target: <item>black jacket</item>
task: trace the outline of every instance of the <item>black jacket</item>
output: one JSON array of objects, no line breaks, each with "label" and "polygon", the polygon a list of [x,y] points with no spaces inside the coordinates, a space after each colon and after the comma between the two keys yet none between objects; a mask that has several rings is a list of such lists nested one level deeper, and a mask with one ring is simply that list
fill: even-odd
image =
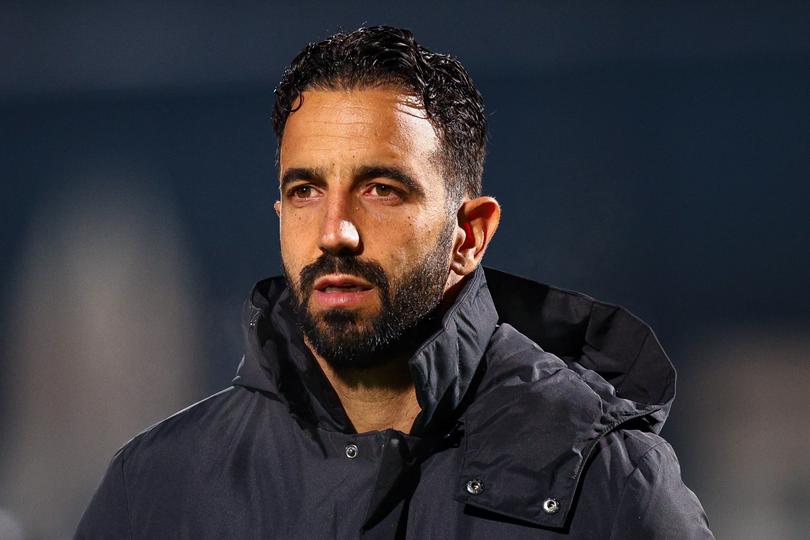
[{"label": "black jacket", "polygon": [[674,396],[676,374],[649,327],[620,308],[492,270],[478,270],[471,276],[456,301],[410,361],[421,411],[409,436],[394,430],[355,434],[336,395],[304,345],[290,313],[288,292],[280,278],[258,283],[245,307],[247,349],[232,386],[147,429],[118,451],[79,526],[77,538],[402,538],[669,539],[712,538],[700,502],[682,482],[675,453],[658,434]]}]

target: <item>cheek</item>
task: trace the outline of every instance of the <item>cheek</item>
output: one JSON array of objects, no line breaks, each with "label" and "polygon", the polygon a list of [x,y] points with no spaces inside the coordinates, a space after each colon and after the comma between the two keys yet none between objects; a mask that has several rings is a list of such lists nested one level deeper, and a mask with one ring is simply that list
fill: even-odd
[{"label": "cheek", "polygon": [[284,263],[289,271],[298,270],[303,266],[302,262],[305,258],[305,254],[309,251],[309,241],[311,225],[305,217],[300,215],[292,215],[282,213],[279,223],[279,233],[281,253]]},{"label": "cheek", "polygon": [[395,275],[399,275],[411,269],[417,263],[422,261],[427,254],[434,248],[437,241],[440,227],[431,220],[419,215],[405,215],[398,219],[387,219],[371,224],[376,232],[371,239],[368,235],[365,244],[369,257],[378,259],[382,263],[388,266]]}]

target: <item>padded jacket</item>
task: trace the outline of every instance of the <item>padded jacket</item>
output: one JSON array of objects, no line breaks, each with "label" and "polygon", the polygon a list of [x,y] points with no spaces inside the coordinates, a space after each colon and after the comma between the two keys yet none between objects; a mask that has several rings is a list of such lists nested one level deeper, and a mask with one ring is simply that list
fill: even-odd
[{"label": "padded jacket", "polygon": [[421,411],[408,435],[394,430],[356,433],[331,386],[307,349],[292,316],[287,288],[280,277],[258,283],[245,305],[246,351],[231,386],[147,429],[121,448],[115,455],[78,528],[76,538],[240,538],[320,538],[700,539],[713,538],[698,498],[684,485],[673,448],[658,434],[674,399],[675,371],[649,327],[621,308],[490,269],[479,268],[469,277],[453,305],[435,321],[409,362]]}]

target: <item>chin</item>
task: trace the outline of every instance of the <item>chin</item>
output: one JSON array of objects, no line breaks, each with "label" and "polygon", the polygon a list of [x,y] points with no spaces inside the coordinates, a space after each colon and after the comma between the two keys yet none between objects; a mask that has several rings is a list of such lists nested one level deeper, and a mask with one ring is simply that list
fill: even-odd
[{"label": "chin", "polygon": [[347,324],[353,327],[370,327],[373,320],[379,316],[379,312],[375,309],[374,313],[367,309],[340,307],[333,307],[316,310],[309,309],[309,314],[312,319],[318,322],[318,326],[323,327],[328,327],[331,325],[337,325],[341,326]]}]

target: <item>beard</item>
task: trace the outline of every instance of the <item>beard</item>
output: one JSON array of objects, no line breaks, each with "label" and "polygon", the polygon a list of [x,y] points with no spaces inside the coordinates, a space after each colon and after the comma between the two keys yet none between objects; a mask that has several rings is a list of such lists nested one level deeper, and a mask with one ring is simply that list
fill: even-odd
[{"label": "beard", "polygon": [[[366,369],[383,365],[412,351],[421,341],[421,336],[442,298],[449,270],[448,261],[455,221],[448,219],[433,249],[417,264],[396,280],[391,279],[378,263],[351,255],[333,255],[325,253],[301,270],[297,287],[284,265],[284,272],[290,289],[293,308],[300,328],[315,351],[333,368],[339,371],[349,369]],[[380,299],[380,309],[376,315],[366,318],[355,310],[343,308],[329,309],[317,314],[311,311],[309,304],[316,279],[331,273],[355,275],[364,279],[376,288]]]}]

